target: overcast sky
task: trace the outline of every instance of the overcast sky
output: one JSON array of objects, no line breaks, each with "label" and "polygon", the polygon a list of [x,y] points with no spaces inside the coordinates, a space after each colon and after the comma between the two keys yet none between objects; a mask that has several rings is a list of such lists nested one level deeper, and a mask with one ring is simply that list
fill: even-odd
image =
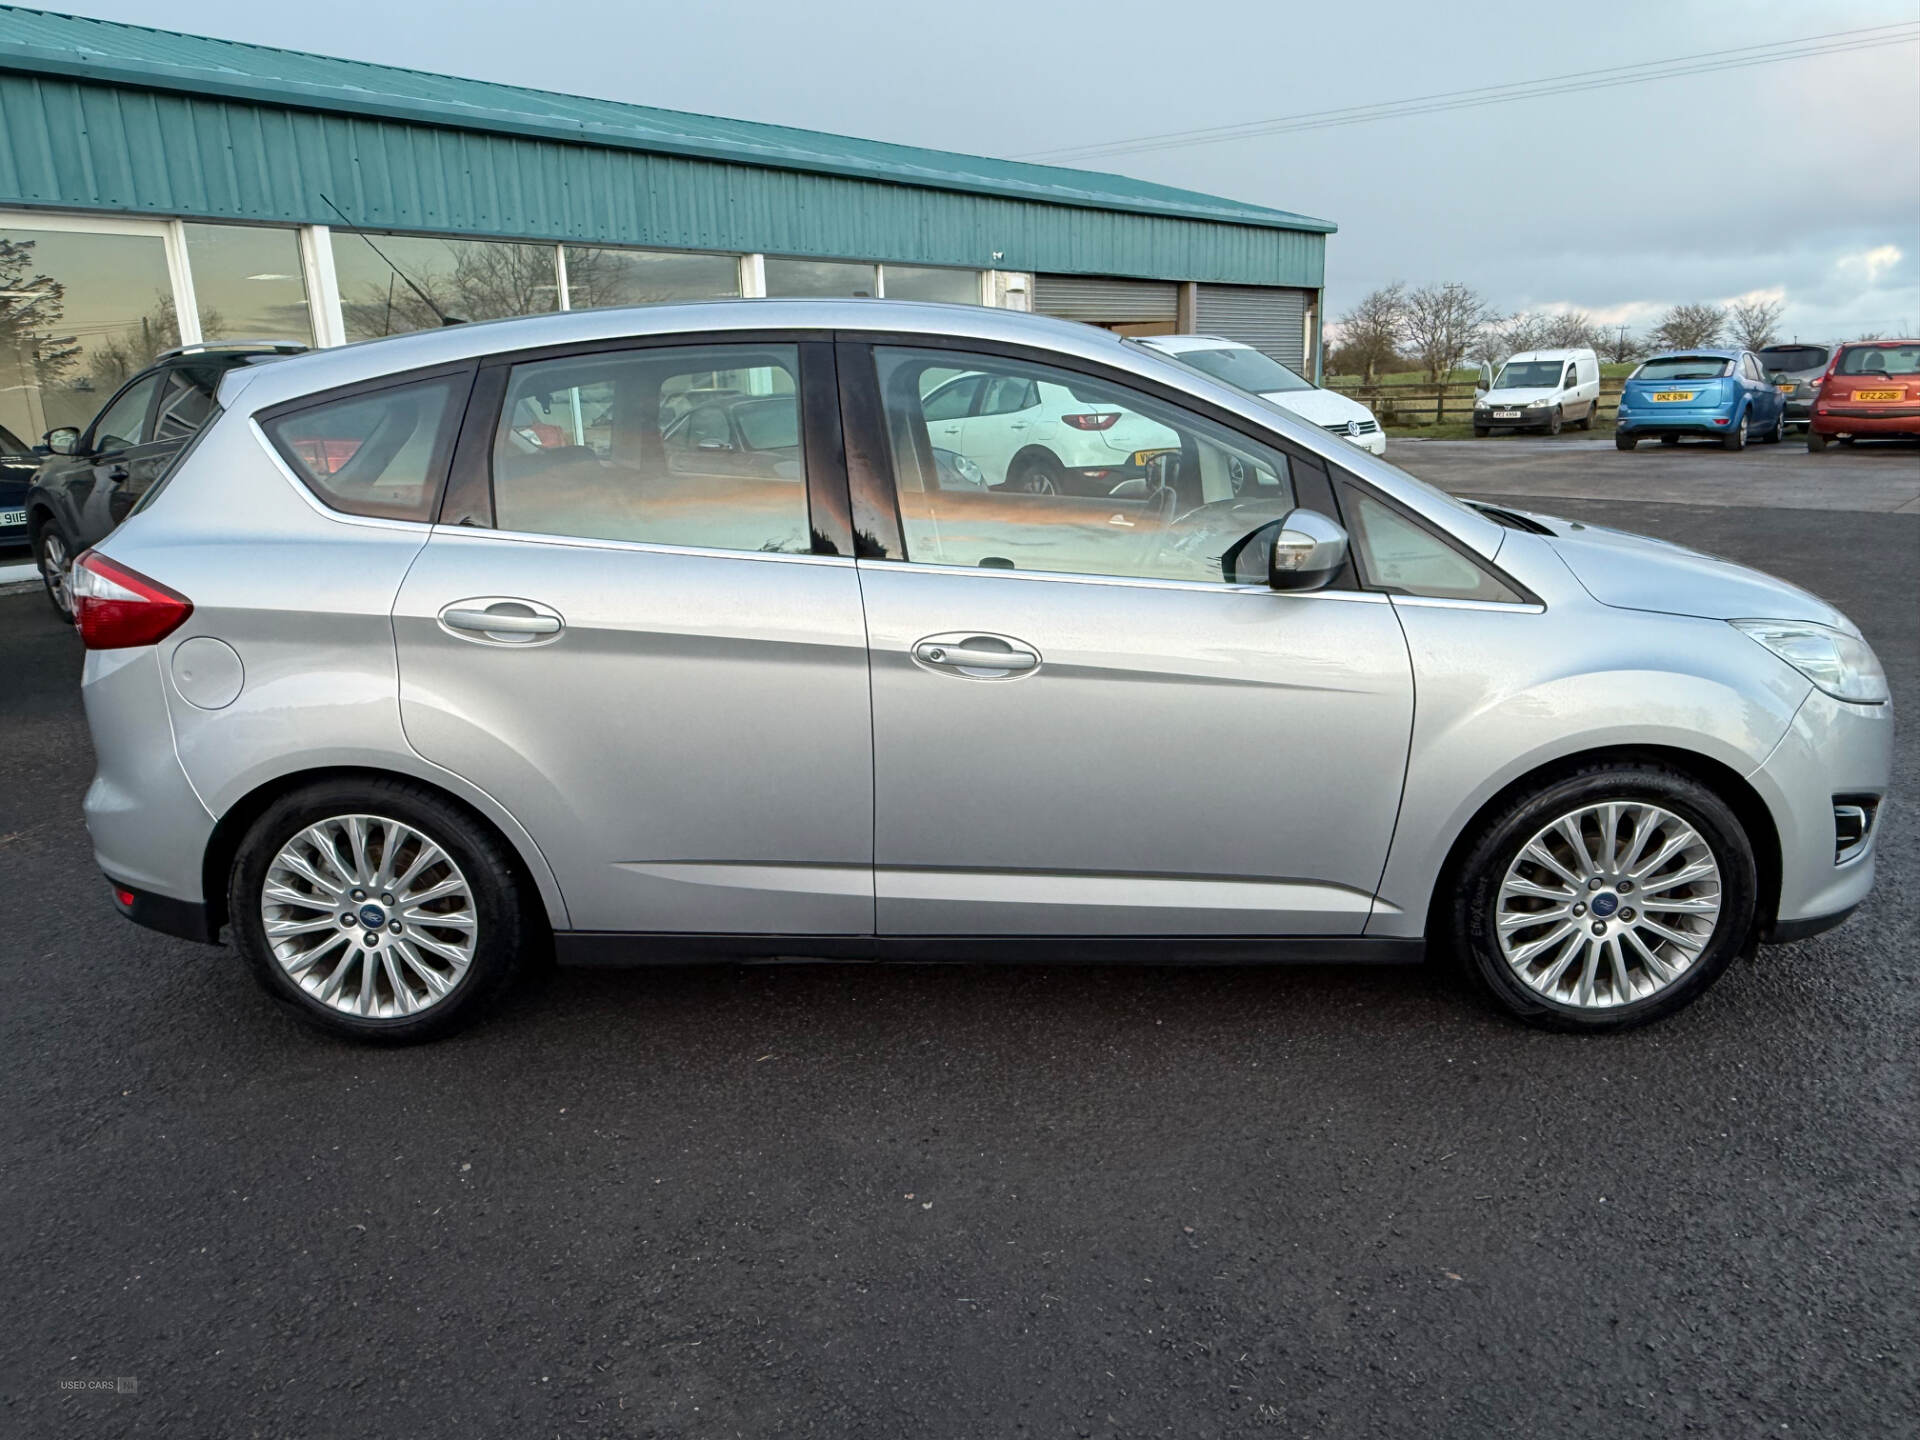
[{"label": "overcast sky", "polygon": [[[958,6],[855,0],[568,1],[559,5],[448,0],[199,0],[187,7],[150,0],[70,0],[47,8],[562,91],[1002,156],[1391,100],[1920,18],[1920,0],[1749,0],[1482,7],[1382,0],[1327,6],[1257,0],[1146,0]],[[1622,88],[1100,161],[1096,167],[1335,220],[1326,266],[1330,316],[1385,281],[1466,280],[1504,310],[1576,306],[1639,326],[1670,303],[1773,293],[1786,301],[1785,329],[1807,338],[1920,328],[1920,45],[1907,45]]]}]

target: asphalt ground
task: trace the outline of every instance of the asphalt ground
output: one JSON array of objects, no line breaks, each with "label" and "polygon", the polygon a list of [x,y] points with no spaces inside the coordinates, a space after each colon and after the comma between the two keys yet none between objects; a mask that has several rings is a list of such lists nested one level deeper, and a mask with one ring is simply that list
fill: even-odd
[{"label": "asphalt ground", "polygon": [[[77,806],[90,773],[75,642],[36,594],[0,597],[0,976],[1,1434],[319,1436],[1836,1436],[1911,1436],[1920,1406],[1920,1105],[1915,726],[1903,729],[1873,899],[1843,929],[1740,965],[1688,1013],[1611,1039],[1542,1035],[1498,1018],[1441,967],[1362,969],[708,967],[553,974],[515,995],[498,1017],[444,1044],[380,1052],[317,1037],[264,1000],[229,953],[173,941],[122,922],[94,870]],[[1920,699],[1920,514],[1539,497],[1565,478],[1554,450],[1541,465],[1490,464],[1510,502],[1637,529],[1766,566],[1841,603],[1876,645],[1909,716]],[[1651,468],[1680,456],[1602,456]],[[1469,443],[1445,459],[1477,476]]]}]

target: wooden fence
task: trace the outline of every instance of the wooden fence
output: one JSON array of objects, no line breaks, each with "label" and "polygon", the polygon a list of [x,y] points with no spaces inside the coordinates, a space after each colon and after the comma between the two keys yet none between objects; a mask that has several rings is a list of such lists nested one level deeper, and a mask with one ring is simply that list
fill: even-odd
[{"label": "wooden fence", "polygon": [[[1328,387],[1367,406],[1385,427],[1420,426],[1447,423],[1470,423],[1476,385],[1471,380],[1442,383],[1414,382],[1380,382],[1368,384],[1343,377],[1328,382]],[[1597,418],[1610,420],[1616,412],[1624,380],[1617,378],[1603,378],[1600,383],[1600,408]]]}]

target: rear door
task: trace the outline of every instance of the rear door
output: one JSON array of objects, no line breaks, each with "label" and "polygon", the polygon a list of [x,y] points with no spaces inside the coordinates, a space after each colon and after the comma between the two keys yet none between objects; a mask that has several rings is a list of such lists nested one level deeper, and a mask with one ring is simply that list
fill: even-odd
[{"label": "rear door", "polygon": [[[856,528],[869,542],[859,566],[871,640],[877,921],[881,935],[1359,935],[1369,917],[1397,811],[1412,720],[1412,678],[1407,646],[1387,598],[1344,585],[1313,595],[1281,595],[1265,586],[1263,537],[1298,503],[1333,509],[1324,468],[1156,399],[1015,355],[847,345],[842,347]],[[919,376],[944,363],[1065,388],[1083,408],[1118,407],[1167,429],[1177,446],[1125,497],[943,490],[932,456]]]},{"label": "rear door", "polygon": [[[445,511],[403,586],[394,611],[404,725],[416,750],[497,798],[527,828],[554,869],[576,931],[870,936],[872,930],[870,714],[864,624],[846,517],[830,344],[727,339],[726,343],[666,343],[489,362],[482,369],[457,451]],[[803,442],[791,455],[743,469],[737,452],[668,442],[715,393],[799,406]],[[756,417],[769,434],[781,417]]]}]

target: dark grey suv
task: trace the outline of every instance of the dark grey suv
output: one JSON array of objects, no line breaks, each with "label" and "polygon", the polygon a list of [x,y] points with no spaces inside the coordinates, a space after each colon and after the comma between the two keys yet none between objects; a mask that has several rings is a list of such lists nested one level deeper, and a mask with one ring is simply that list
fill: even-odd
[{"label": "dark grey suv", "polygon": [[71,619],[69,572],[74,557],[107,536],[214,413],[219,380],[234,367],[298,352],[307,348],[291,342],[244,340],[194,344],[163,352],[156,363],[127,380],[83,431],[68,426],[52,430],[43,438],[47,455],[24,499],[26,529],[49,599],[59,613]]},{"label": "dark grey suv", "polygon": [[1815,391],[1831,358],[1833,348],[1830,344],[1794,341],[1778,343],[1755,352],[1762,367],[1770,375],[1778,372],[1783,378],[1781,385],[1787,396],[1785,419],[1787,427],[1808,428]]}]

